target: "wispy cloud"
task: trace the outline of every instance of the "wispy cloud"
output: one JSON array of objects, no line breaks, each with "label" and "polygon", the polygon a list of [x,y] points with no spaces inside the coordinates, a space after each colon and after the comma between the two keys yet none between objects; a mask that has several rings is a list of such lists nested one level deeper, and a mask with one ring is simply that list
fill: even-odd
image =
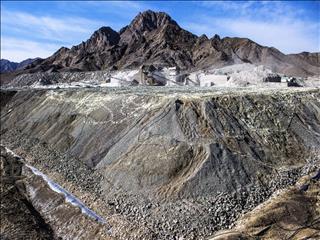
[{"label": "wispy cloud", "polygon": [[[56,3],[63,9],[68,9],[61,15],[52,14],[52,15],[11,10],[1,7],[1,57],[15,61],[19,61],[31,57],[45,57],[49,56],[62,46],[70,47],[88,39],[94,31],[103,26],[113,26],[118,30],[130,21],[125,18],[130,18],[138,12],[143,11],[146,7],[145,3],[126,1],[122,1],[94,2],[90,1],[84,2],[60,2]],[[93,13],[98,11],[119,16],[110,22],[100,18],[98,20],[93,17],[89,18],[80,17],[81,13],[81,9],[92,10]],[[124,18],[120,21],[121,16]]]},{"label": "wispy cloud", "polygon": [[82,39],[94,30],[103,25],[103,23],[99,21],[95,21],[79,17],[62,17],[40,16],[29,14],[24,12],[6,11],[1,11],[1,32],[9,32],[9,28],[11,34],[14,33],[18,34],[21,36],[30,36],[33,38],[51,40],[49,41],[55,40],[68,43],[72,43],[76,39]]},{"label": "wispy cloud", "polygon": [[127,11],[138,11],[143,10],[146,6],[147,5],[143,2],[131,1],[104,1],[106,2],[100,1],[86,1],[82,3],[84,3],[95,6],[104,7],[110,8],[111,9],[115,7],[118,9],[123,9]]},{"label": "wispy cloud", "polygon": [[104,14],[108,14],[108,18],[114,18],[114,21],[111,22],[110,25],[111,26],[118,30],[130,21],[132,17],[134,17],[137,13],[145,10],[151,8],[148,3],[148,1],[89,1],[70,1],[68,2],[59,2],[59,4],[64,5],[69,11],[71,10],[78,13],[90,11],[95,13]]},{"label": "wispy cloud", "polygon": [[35,15],[23,12],[2,10],[1,13],[1,58],[6,58],[15,61],[20,61],[27,58],[40,57],[47,57],[51,55],[62,46],[70,47],[86,39],[91,35],[93,31],[104,25],[102,22],[74,16],[64,17],[55,17],[44,15]]},{"label": "wispy cloud", "polygon": [[28,58],[34,58],[39,57],[43,58],[48,57],[54,53],[60,46],[57,44],[46,44],[46,43],[27,40],[25,40],[17,38],[5,37],[1,36],[1,58],[8,59],[12,61],[14,61],[19,62]]},{"label": "wispy cloud", "polygon": [[245,19],[239,19],[236,21],[228,19],[220,20],[221,25],[227,26],[228,31],[232,32],[235,36],[244,36],[250,38],[259,43],[263,45],[276,47],[286,53],[295,53],[304,51],[308,49],[312,51],[320,51],[319,38],[319,24],[315,23],[307,23],[302,21],[289,19],[284,19],[281,21],[276,22],[278,23],[272,22],[252,21]]},{"label": "wispy cloud", "polygon": [[241,1],[234,2],[226,1],[202,1],[201,4],[202,6],[210,8],[217,8],[226,11],[232,11],[236,10],[239,14],[246,14],[251,8],[254,4],[254,1],[249,1],[245,2]]},{"label": "wispy cloud", "polygon": [[286,3],[282,2],[267,1],[261,2],[224,2],[215,1],[211,2],[201,2],[206,8],[219,8],[230,12],[224,16],[210,16],[205,14],[199,15],[195,21],[185,22],[181,25],[189,30],[199,35],[205,33],[210,37],[217,33],[226,36],[248,37],[262,45],[271,46],[275,47],[286,53],[293,53],[305,51],[320,51],[320,23],[310,21],[303,17],[305,13],[304,10],[294,9]]},{"label": "wispy cloud", "polygon": [[299,9],[295,8],[283,1],[232,1],[234,2],[228,1],[201,1],[202,6],[213,9],[222,11],[228,15],[239,16],[256,19],[271,19],[281,17],[279,16],[286,17],[301,17],[305,13],[303,9]]}]

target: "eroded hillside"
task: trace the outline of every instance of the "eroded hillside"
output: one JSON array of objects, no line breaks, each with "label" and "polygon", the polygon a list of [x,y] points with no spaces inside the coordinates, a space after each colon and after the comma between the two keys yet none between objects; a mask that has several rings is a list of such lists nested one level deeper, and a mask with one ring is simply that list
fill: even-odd
[{"label": "eroded hillside", "polygon": [[[109,237],[123,238],[170,239],[202,239],[213,234],[217,230],[231,227],[238,218],[269,198],[274,191],[295,184],[298,178],[316,170],[319,163],[313,160],[319,155],[320,137],[320,93],[318,89],[285,89],[279,90],[267,89],[254,91],[249,89],[214,91],[204,89],[200,90],[143,87],[96,90],[92,89],[72,90],[33,90],[1,91],[1,143],[23,157],[28,164],[36,167],[67,189],[102,216],[107,219],[120,215],[123,220],[113,221],[113,230]],[[127,231],[123,235],[124,227],[126,221]]]}]

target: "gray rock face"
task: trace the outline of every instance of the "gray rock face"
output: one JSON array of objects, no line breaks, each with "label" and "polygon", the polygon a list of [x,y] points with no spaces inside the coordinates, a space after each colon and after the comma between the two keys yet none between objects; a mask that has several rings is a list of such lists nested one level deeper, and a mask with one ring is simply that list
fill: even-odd
[{"label": "gray rock face", "polygon": [[1,109],[1,143],[28,156],[30,163],[41,169],[45,169],[54,176],[61,176],[59,184],[72,184],[81,192],[90,193],[92,203],[104,202],[110,211],[125,218],[141,231],[136,238],[155,239],[172,239],[184,236],[187,239],[203,239],[219,229],[231,226],[239,216],[265,200],[276,190],[294,184],[314,156],[320,145],[320,90],[300,89],[271,90],[228,92],[201,90],[142,87],[138,89],[122,88],[115,90],[53,90],[2,91],[1,98],[6,100]]}]

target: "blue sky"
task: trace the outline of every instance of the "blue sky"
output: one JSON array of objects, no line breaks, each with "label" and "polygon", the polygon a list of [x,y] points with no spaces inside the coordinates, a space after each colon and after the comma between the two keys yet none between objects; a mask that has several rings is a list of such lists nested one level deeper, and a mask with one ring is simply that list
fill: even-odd
[{"label": "blue sky", "polygon": [[115,31],[128,24],[140,12],[148,9],[167,12],[182,27],[197,35],[206,34],[209,38],[218,33],[221,37],[229,36],[247,37],[265,46],[273,46],[286,53],[295,53],[305,51],[320,51],[320,1],[262,1],[258,2],[252,1],[128,1],[102,1],[96,2],[76,1],[53,1],[49,2],[29,1],[1,1],[1,57],[14,61],[20,61],[30,57],[48,57],[62,46],[70,47],[88,39],[95,30],[102,26],[111,26]]}]

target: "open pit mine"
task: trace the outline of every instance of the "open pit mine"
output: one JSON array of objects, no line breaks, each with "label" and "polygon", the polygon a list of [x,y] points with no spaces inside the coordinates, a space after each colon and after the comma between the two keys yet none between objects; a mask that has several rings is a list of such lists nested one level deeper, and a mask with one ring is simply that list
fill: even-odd
[{"label": "open pit mine", "polygon": [[320,239],[320,106],[319,53],[306,53],[286,55],[275,49],[261,46],[248,39],[196,36],[184,30],[166,14],[149,11],[139,14],[130,24],[117,32],[106,26],[95,32],[89,40],[70,49],[62,48],[48,59],[37,59],[22,69],[1,74],[1,119],[0,134],[1,212],[0,239],[113,239],[180,240],[201,239],[222,240],[246,239],[280,240]]}]

